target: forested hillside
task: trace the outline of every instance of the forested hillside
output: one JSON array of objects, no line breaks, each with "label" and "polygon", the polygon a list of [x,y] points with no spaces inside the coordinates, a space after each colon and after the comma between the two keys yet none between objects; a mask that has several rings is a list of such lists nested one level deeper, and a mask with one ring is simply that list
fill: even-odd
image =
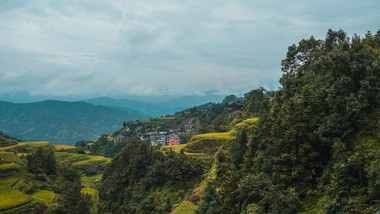
[{"label": "forested hillside", "polygon": [[[225,120],[227,135],[232,136],[227,143],[217,144],[219,149],[212,160],[212,167],[204,163],[205,168],[190,168],[182,161],[196,161],[183,156],[193,142],[202,137],[195,138],[177,155],[173,153],[162,154],[136,142],[133,147],[128,146],[112,161],[103,178],[101,186],[100,211],[119,213],[125,212],[138,213],[168,213],[172,204],[175,208],[173,213],[187,212],[208,213],[374,213],[379,210],[380,190],[380,140],[380,31],[375,36],[369,33],[363,38],[356,36],[350,38],[342,31],[329,30],[324,40],[317,40],[312,37],[289,47],[286,58],[282,62],[283,75],[280,81],[282,87],[272,95],[263,89],[253,90],[245,96],[243,112],[236,115],[234,120]],[[201,141],[203,152],[221,134],[215,133],[205,140]],[[160,194],[170,182],[179,187],[164,194]],[[193,181],[194,192],[190,193],[188,181]],[[207,170],[201,181],[198,180],[202,170]],[[215,131],[214,126],[205,124],[209,131]],[[247,119],[259,116],[259,121],[249,124],[258,119]],[[219,116],[225,118],[225,112]],[[176,172],[174,178],[170,172]],[[199,166],[193,162],[191,166]],[[175,159],[186,158],[180,161]]]},{"label": "forested hillside", "polygon": [[145,119],[149,116],[132,111],[128,112],[114,109],[108,107],[98,106],[82,102],[69,102],[48,100],[48,101],[38,102],[34,103],[18,104],[0,101],[0,127],[13,135],[17,132],[18,137],[30,141],[46,140],[56,144],[62,144],[73,145],[79,140],[90,140],[98,138],[102,133],[111,133],[119,128],[119,124],[129,120]]},{"label": "forested hillside", "polygon": [[[348,38],[344,32],[329,30],[325,40],[317,40],[313,38],[303,40],[297,45],[290,46],[286,58],[282,62],[283,75],[280,81],[282,88],[277,92],[274,99],[264,99],[257,128],[247,134],[252,137],[247,148],[242,143],[239,151],[233,146],[219,150],[216,159],[216,178],[209,182],[202,197],[203,201],[198,211],[203,213],[374,213],[379,210],[380,188],[380,163],[380,122],[380,31],[375,35],[367,34],[364,39],[357,36]],[[235,161],[237,156],[240,161]]]}]

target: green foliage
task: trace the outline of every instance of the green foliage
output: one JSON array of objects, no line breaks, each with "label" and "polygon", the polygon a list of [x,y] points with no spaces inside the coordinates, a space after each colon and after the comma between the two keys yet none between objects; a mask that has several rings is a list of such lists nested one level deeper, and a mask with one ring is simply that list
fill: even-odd
[{"label": "green foliage", "polygon": [[134,213],[138,212],[145,213],[166,213],[171,212],[173,203],[179,203],[184,199],[179,197],[179,190],[187,191],[191,190],[192,185],[197,181],[204,172],[205,168],[203,161],[199,159],[189,157],[183,154],[178,154],[168,150],[165,154],[149,146],[145,143],[137,141],[131,141],[111,162],[105,172],[99,189],[100,207],[101,212],[127,212]]},{"label": "green foliage", "polygon": [[260,88],[253,90],[252,90],[244,95],[243,106],[244,112],[244,116],[246,117],[250,117],[255,116],[260,112],[262,108],[262,104],[264,100],[265,98],[266,100],[266,95],[268,91],[265,88],[261,87]]},{"label": "green foliage", "polygon": [[[211,124],[213,120],[214,120],[219,116],[228,114],[227,113],[228,102],[224,102],[220,103],[209,103],[188,109],[183,111],[178,112],[174,115],[176,119],[172,121],[179,121],[179,124],[183,124],[182,125],[191,123],[199,126],[202,125],[206,126]],[[170,125],[169,128],[171,128]]]},{"label": "green foliage", "polygon": [[41,174],[52,175],[56,175],[57,173],[57,163],[54,154],[53,148],[49,146],[47,147],[38,147],[36,151],[30,155],[29,154],[26,158],[28,162],[27,163],[27,167],[29,171],[33,174],[37,175]]},{"label": "green foliage", "polygon": [[[29,146],[34,150],[24,158],[18,158],[17,155],[9,153],[1,153],[0,158],[4,159],[4,163],[0,164],[0,210],[8,209],[0,213],[91,213],[96,213],[96,209],[97,197],[92,198],[81,193],[82,186],[79,174],[84,172],[85,163],[79,163],[75,168],[70,164],[85,160],[92,165],[107,161],[104,157],[91,156],[83,154],[69,153],[76,151],[68,150],[64,152],[54,152],[54,148],[49,142],[24,142],[16,145],[19,148]],[[96,178],[100,179],[102,175],[100,174],[94,177],[87,178],[88,182]],[[89,187],[96,187],[96,183],[92,183]]]},{"label": "green foliage", "polygon": [[223,115],[219,115],[217,118],[212,121],[212,124],[215,132],[218,132],[229,131],[227,127],[225,127],[229,124],[228,123],[226,119]]},{"label": "green foliage", "polygon": [[230,96],[226,96],[223,100],[222,102],[226,103],[237,102],[242,99],[240,98],[239,98],[234,95],[228,95]]},{"label": "green foliage", "polygon": [[62,192],[58,201],[58,207],[51,211],[53,213],[58,213],[62,212],[67,213],[90,213],[91,207],[92,207],[91,196],[87,194],[83,195],[81,191],[82,187],[80,177],[75,169],[71,165],[64,163],[61,169],[61,173],[63,180],[61,187]]},{"label": "green foliage", "polygon": [[214,214],[222,213],[221,212],[221,206],[219,201],[218,200],[217,195],[215,189],[215,185],[212,180],[208,183],[207,183],[206,187],[202,196],[202,202],[199,206],[197,213]]},{"label": "green foliage", "polygon": [[1,214],[16,214],[33,213],[38,213],[41,209],[42,211],[46,210],[46,206],[43,201],[39,200],[32,200],[31,202],[24,204],[20,206],[15,207],[11,209],[3,211],[1,211]]},{"label": "green foliage", "polygon": [[189,201],[184,201],[177,207],[176,207],[174,211],[170,213],[175,214],[192,214],[196,211],[197,207],[195,204]]},{"label": "green foliage", "polygon": [[89,176],[85,176],[81,177],[81,184],[85,187],[86,187],[90,184],[96,180],[99,180],[99,182],[102,178],[102,174],[97,174],[99,175]]},{"label": "green foliage", "polygon": [[[380,31],[375,35],[367,34],[364,39],[357,36],[349,39],[343,31],[335,31],[329,30],[325,40],[317,40],[312,37],[288,48],[287,59],[282,60],[283,75],[280,81],[282,88],[272,97],[268,97],[264,89],[253,90],[245,96],[243,117],[258,115],[260,118],[255,128],[250,130],[247,137],[240,132],[236,140],[218,152],[216,158],[216,178],[212,188],[219,190],[214,192],[208,190],[205,194],[213,197],[204,198],[199,211],[206,214],[213,203],[227,213],[295,213],[300,212],[309,213],[373,213],[379,209],[379,169],[380,141],[379,134],[380,126],[378,121],[380,114]],[[242,143],[250,139],[248,150]],[[234,129],[231,133],[238,133]]]},{"label": "green foliage", "polygon": [[48,204],[52,204],[53,200],[55,196],[55,193],[51,191],[43,190],[37,192],[31,195],[34,196],[32,197],[38,198],[44,201]]},{"label": "green foliage", "polygon": [[240,169],[240,165],[242,164],[244,160],[243,158],[245,153],[248,148],[247,146],[248,142],[248,139],[247,134],[245,129],[242,129],[239,133],[239,134],[236,140],[231,141],[230,145],[229,143],[230,148],[231,149],[229,149],[233,164],[238,169]]}]

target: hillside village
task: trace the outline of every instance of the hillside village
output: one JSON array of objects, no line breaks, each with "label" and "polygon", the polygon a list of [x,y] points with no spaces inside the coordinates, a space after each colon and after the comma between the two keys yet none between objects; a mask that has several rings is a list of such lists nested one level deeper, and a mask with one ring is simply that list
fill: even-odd
[{"label": "hillside village", "polygon": [[149,143],[153,146],[179,145],[181,142],[180,136],[186,134],[192,134],[194,130],[194,126],[190,124],[185,125],[174,129],[168,129],[162,126],[155,128],[145,128],[143,123],[136,121],[130,121],[123,124],[123,128],[126,133],[131,132],[129,131],[135,132],[133,136],[127,137],[127,135],[119,134],[115,136],[113,141],[115,145],[129,139],[136,139],[151,142]]},{"label": "hillside village", "polygon": [[[122,128],[111,135],[113,141],[113,145],[115,146],[121,143],[125,143],[132,139],[141,140],[153,146],[168,146],[184,144],[188,143],[192,136],[199,132],[202,128],[209,132],[210,130],[219,131],[214,126],[226,125],[230,121],[241,113],[244,107],[243,103],[235,95],[230,95],[225,98],[222,103],[209,103],[179,112],[171,116],[152,118],[150,120],[138,121],[140,120],[124,122]],[[245,97],[250,97],[252,94],[257,93],[257,89],[245,94]],[[225,131],[228,131],[228,127]]]}]

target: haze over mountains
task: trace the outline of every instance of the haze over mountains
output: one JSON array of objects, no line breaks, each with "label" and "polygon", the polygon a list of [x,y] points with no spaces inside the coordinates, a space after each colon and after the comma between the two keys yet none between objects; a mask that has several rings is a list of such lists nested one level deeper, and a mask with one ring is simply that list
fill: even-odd
[{"label": "haze over mountains", "polygon": [[[125,99],[116,99],[105,97],[72,102],[66,101],[48,100],[35,102],[19,103],[0,101],[0,130],[7,132],[12,135],[16,135],[21,139],[28,141],[48,140],[55,144],[66,144],[71,145],[80,140],[89,140],[96,139],[102,134],[111,133],[120,128],[124,121],[149,119],[151,117],[156,117],[163,116],[195,106],[210,102],[218,102],[222,100],[223,96],[209,94],[205,96],[187,96],[179,97],[169,100],[163,98],[161,103],[158,98],[152,100],[152,102],[147,102]],[[25,93],[20,93],[16,96],[4,95],[0,96],[1,99],[22,102],[23,100],[30,101],[46,98],[46,97],[31,96]],[[70,101],[70,98],[65,99]]]},{"label": "haze over mountains", "polygon": [[164,102],[152,103],[140,101],[125,99],[114,99],[107,97],[101,97],[101,98],[82,100],[85,102],[90,103],[95,105],[99,105],[112,107],[116,109],[123,110],[131,110],[139,112],[155,117],[164,116],[168,114],[173,114],[176,112],[192,107],[210,102],[220,102],[224,98],[223,96],[209,95],[207,96],[184,96],[175,98]]}]

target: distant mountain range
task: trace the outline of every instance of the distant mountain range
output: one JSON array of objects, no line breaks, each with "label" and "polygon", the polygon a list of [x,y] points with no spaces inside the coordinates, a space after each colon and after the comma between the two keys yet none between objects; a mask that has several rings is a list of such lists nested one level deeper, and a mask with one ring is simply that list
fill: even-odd
[{"label": "distant mountain range", "polygon": [[[64,144],[71,145],[80,140],[89,140],[96,139],[102,134],[111,133],[118,129],[122,126],[123,121],[139,120],[171,114],[199,105],[210,102],[220,102],[224,97],[210,94],[203,96],[187,96],[177,97],[170,100],[162,98],[163,102],[157,102],[159,99],[140,101],[125,99],[113,99],[108,97],[104,97],[73,102],[50,100],[26,103],[16,103],[0,101],[0,130],[6,131],[13,136],[17,134],[18,138],[28,141],[35,141],[44,140],[52,142],[54,144]],[[14,99],[22,96],[17,95],[13,97],[7,97]],[[28,100],[28,95],[25,93],[25,99]],[[4,94],[2,98],[7,98]],[[23,100],[16,100],[19,102]]]},{"label": "distant mountain range", "polygon": [[48,100],[48,101],[20,104],[0,101],[0,129],[8,131],[12,135],[17,134],[19,138],[27,141],[44,140],[50,141],[55,144],[66,144],[71,145],[80,140],[86,140],[97,139],[102,133],[111,133],[118,129],[122,126],[123,121],[142,119],[146,119],[150,117],[145,114],[136,112],[128,109],[119,110],[114,108],[99,106],[83,102],[72,102]]},{"label": "distant mountain range", "polygon": [[33,95],[28,92],[24,92],[20,92],[4,93],[0,93],[0,100],[15,103],[23,103],[40,102],[46,100],[58,100],[71,102],[78,101],[82,101],[96,105],[106,106],[125,111],[134,111],[146,114],[153,117],[164,116],[168,114],[173,114],[179,111],[199,105],[201,105],[210,102],[221,102],[225,96],[220,95],[216,95],[217,91],[209,91],[202,95],[180,96],[176,95],[148,96],[135,96],[129,95],[123,98],[112,98],[108,97],[92,98],[84,98],[79,96],[75,97],[57,96],[53,96]]},{"label": "distant mountain range", "polygon": [[91,103],[91,104],[111,107],[116,109],[123,110],[127,109],[143,113],[149,115],[153,117],[164,116],[168,114],[173,114],[179,111],[193,107],[199,105],[210,102],[219,102],[223,100],[224,96],[210,95],[203,96],[183,96],[171,99],[172,100],[161,102],[155,103],[147,102],[125,99],[114,99],[107,97],[99,97],[101,98],[83,100],[83,102]]}]

